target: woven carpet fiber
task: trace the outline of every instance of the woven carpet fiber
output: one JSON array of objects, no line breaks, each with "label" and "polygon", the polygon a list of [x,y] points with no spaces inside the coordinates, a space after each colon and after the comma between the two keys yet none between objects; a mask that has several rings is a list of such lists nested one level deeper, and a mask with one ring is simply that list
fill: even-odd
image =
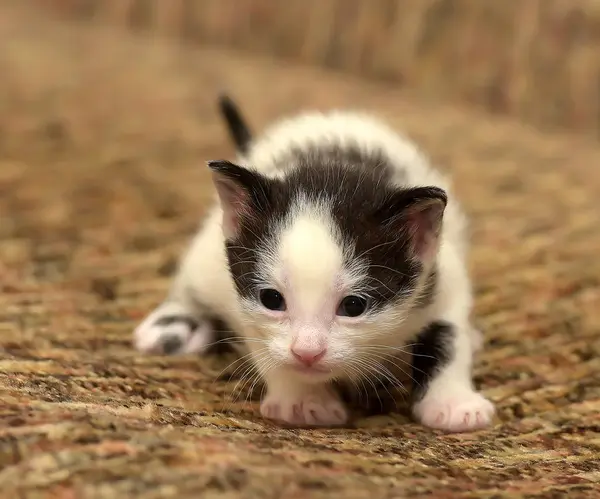
[{"label": "woven carpet fiber", "polygon": [[[0,333],[0,496],[5,497],[131,497],[374,498],[397,497],[600,497],[600,278],[599,249],[600,146],[575,136],[542,134],[520,124],[417,101],[403,91],[335,74],[203,48],[192,48],[96,28],[69,26],[2,7],[0,11]],[[217,91],[230,88],[258,130],[275,118],[303,108],[355,107],[375,112],[418,142],[444,170],[451,172],[473,224],[472,270],[476,286],[476,321],[486,334],[486,346],[476,363],[476,383],[498,406],[494,427],[475,434],[445,435],[411,423],[405,408],[357,420],[350,428],[330,430],[289,430],[264,422],[244,390],[235,398],[237,380],[220,374],[233,359],[227,356],[165,358],[138,355],[131,347],[132,327],[163,298],[177,257],[194,231],[212,193],[204,161],[234,153],[213,105]]]}]

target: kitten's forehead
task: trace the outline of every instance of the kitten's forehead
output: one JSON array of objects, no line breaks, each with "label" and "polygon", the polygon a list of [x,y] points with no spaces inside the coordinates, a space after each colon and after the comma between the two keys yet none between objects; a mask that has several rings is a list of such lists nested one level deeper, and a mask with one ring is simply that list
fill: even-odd
[{"label": "kitten's forehead", "polygon": [[293,207],[280,235],[278,249],[279,271],[290,290],[297,305],[307,311],[316,309],[325,302],[330,301],[343,284],[343,273],[344,256],[337,228],[325,210],[318,203],[310,204],[305,201],[298,201]]}]

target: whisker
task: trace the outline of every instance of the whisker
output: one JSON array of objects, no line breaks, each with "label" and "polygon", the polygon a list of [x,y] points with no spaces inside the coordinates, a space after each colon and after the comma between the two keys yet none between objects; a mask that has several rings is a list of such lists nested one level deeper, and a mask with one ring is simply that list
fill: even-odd
[{"label": "whisker", "polygon": [[359,259],[363,257],[369,253],[381,247],[398,243],[399,240],[400,242],[400,238],[396,238],[395,240],[391,241],[387,241],[372,247],[364,251],[355,258]]},{"label": "whisker", "polygon": [[247,366],[231,391],[229,397],[232,403],[236,402],[239,398],[248,380],[248,376],[256,367],[255,363],[253,362]]},{"label": "whisker", "polygon": [[235,337],[226,337],[208,344],[207,347],[210,347],[225,343],[244,343],[248,342],[249,343],[253,342],[266,344],[268,342],[262,339],[256,338]]},{"label": "whisker", "polygon": [[228,249],[238,249],[247,251],[251,253],[256,253],[258,250],[256,248],[252,248],[238,245],[227,245]]},{"label": "whisker", "polygon": [[412,275],[404,273],[400,271],[390,267],[383,265],[379,265],[369,264],[369,267],[374,268],[380,268],[391,272],[399,275],[403,277],[413,277]]},{"label": "whisker", "polygon": [[[255,355],[252,359],[246,362],[250,364],[244,371],[240,376],[240,378],[232,390],[232,396],[235,397],[238,392],[238,386],[243,383],[239,390],[243,390],[247,383],[246,378],[250,372],[254,369],[258,370],[258,375],[260,375],[260,371],[258,368],[261,362],[268,356],[268,352],[265,352],[259,355]],[[238,399],[236,398],[234,401]]]},{"label": "whisker", "polygon": [[[374,394],[376,395],[380,405],[380,407],[382,410],[384,406],[380,396],[374,383],[370,377],[362,375],[361,379],[365,380],[372,386]],[[366,363],[362,362],[361,363],[361,359],[353,359],[352,364],[358,364],[358,366],[362,366],[368,370],[372,369]],[[364,372],[359,370],[359,374]]]},{"label": "whisker", "polygon": [[[252,352],[250,352],[240,357],[233,361],[224,368],[216,377],[215,382],[229,369],[239,362],[244,361],[242,367],[245,363],[253,361],[252,356],[263,352],[267,350],[267,347],[265,347]],[[239,370],[241,366],[237,366],[239,367],[231,373],[230,377],[233,377],[238,370]]]},{"label": "whisker", "polygon": [[[368,276],[367,280],[370,281],[374,281],[379,283],[385,288],[392,294],[395,295],[396,293],[384,283],[380,280],[374,277],[370,276]],[[371,288],[374,289],[376,288]]]},{"label": "whisker", "polygon": [[400,366],[393,360],[397,360],[400,361],[404,364],[414,369],[412,365],[407,363],[398,357],[387,357],[376,354],[371,353],[370,355],[390,363],[395,367],[399,369],[403,374],[413,381],[416,385],[421,386],[410,373],[408,373]]},{"label": "whisker", "polygon": [[[404,388],[402,384],[383,364],[377,363],[373,366],[371,366],[364,361],[365,360],[360,359],[366,367],[370,367],[371,371],[374,371],[375,374],[383,376],[386,380],[392,384],[392,386],[396,386],[402,388]],[[388,394],[391,400],[393,400],[396,407],[398,407],[397,402],[394,397],[385,385],[382,382],[382,386]],[[384,404],[381,404],[382,409]]]},{"label": "whisker", "polygon": [[[256,362],[256,353],[251,353],[243,357],[244,361],[230,374],[229,378],[231,379],[235,379],[235,376],[237,372],[245,368],[247,365],[252,364]],[[240,377],[241,378],[243,377],[243,373]]]},{"label": "whisker", "polygon": [[264,374],[265,369],[266,370],[270,370],[270,368],[266,369],[264,368],[260,370],[262,371],[262,375],[260,371],[255,377],[254,380],[250,386],[250,387],[247,392],[245,403],[247,404],[252,396],[257,383],[259,383]]},{"label": "whisker", "polygon": [[379,348],[382,350],[392,350],[412,356],[425,358],[436,359],[436,357],[434,356],[423,354],[416,354],[409,350],[405,350],[405,348],[413,346],[420,345],[418,342],[414,344],[407,345],[404,347],[395,347],[387,345],[370,345],[363,347],[366,350],[376,349]]},{"label": "whisker", "polygon": [[[351,382],[356,388],[358,395],[358,400],[359,404],[362,404],[362,399],[361,386],[363,390],[368,404],[368,391],[365,385],[360,372],[358,369],[350,365],[347,365],[342,368],[342,370],[347,380]],[[352,370],[349,376],[345,369]],[[359,385],[357,381],[361,381],[361,385]],[[353,377],[356,376],[356,379]]]},{"label": "whisker", "polygon": [[[273,359],[269,359],[271,360],[270,364],[268,363],[262,365],[255,379],[247,393],[247,395],[245,403],[248,403],[249,397],[251,397],[254,391],[256,384],[261,381],[261,378],[264,378],[265,374],[282,364]],[[262,400],[263,393],[266,387],[266,383],[264,383],[261,390],[260,399]]]}]

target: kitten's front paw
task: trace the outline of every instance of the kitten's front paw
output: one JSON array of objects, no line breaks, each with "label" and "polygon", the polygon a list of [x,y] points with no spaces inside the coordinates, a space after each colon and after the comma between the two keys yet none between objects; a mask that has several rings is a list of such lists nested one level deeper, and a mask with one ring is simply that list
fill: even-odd
[{"label": "kitten's front paw", "polygon": [[212,325],[207,321],[199,321],[191,316],[187,310],[175,303],[167,303],[160,306],[149,315],[134,331],[134,340],[135,346],[140,352],[173,355],[177,354],[204,353],[213,339]]},{"label": "kitten's front paw", "polygon": [[345,424],[348,420],[348,412],[334,391],[325,387],[312,387],[308,391],[302,394],[294,393],[269,393],[261,403],[260,409],[262,417],[296,426],[336,426]]},{"label": "kitten's front paw", "polygon": [[456,393],[441,394],[427,393],[424,398],[413,407],[413,413],[418,421],[425,426],[450,432],[465,432],[483,429],[491,424],[495,411],[493,404],[480,394],[471,390],[466,389]]}]

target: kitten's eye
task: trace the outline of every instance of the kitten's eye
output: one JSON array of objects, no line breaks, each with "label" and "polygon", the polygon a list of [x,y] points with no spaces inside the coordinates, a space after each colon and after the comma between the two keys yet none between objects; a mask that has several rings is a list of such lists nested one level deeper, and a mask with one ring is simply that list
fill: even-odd
[{"label": "kitten's eye", "polygon": [[363,314],[367,310],[368,306],[368,301],[364,298],[357,296],[352,295],[344,297],[338,306],[337,315],[340,316],[353,317],[357,317]]},{"label": "kitten's eye", "polygon": [[268,288],[260,290],[259,294],[259,298],[262,305],[266,308],[273,311],[282,311],[286,310],[286,304],[283,295],[276,290]]}]

